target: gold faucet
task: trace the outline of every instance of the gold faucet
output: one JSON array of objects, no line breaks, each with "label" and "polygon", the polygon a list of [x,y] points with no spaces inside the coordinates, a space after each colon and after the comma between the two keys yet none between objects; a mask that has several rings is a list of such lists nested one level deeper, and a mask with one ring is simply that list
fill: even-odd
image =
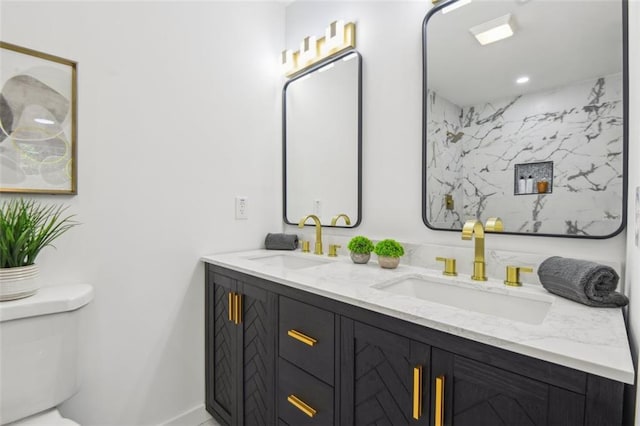
[{"label": "gold faucet", "polygon": [[315,223],[316,233],[316,237],[314,254],[318,255],[322,255],[323,253],[322,243],[321,236],[322,229],[320,219],[316,215],[310,214],[301,219],[299,223],[299,228],[303,228],[306,222],[309,218],[313,219]]},{"label": "gold faucet", "polygon": [[339,214],[333,217],[331,221],[331,226],[336,226],[337,221],[342,217],[344,220],[346,225],[351,225],[351,223],[350,219],[348,215],[343,213],[344,214]]},{"label": "gold faucet", "polygon": [[475,235],[475,250],[473,266],[473,273],[471,277],[473,280],[482,281],[486,281],[487,279],[485,272],[485,252],[484,235],[485,231],[490,232],[503,232],[503,223],[500,218],[489,218],[484,228],[481,221],[473,219],[467,220],[464,225],[462,231],[462,240],[471,240]]}]

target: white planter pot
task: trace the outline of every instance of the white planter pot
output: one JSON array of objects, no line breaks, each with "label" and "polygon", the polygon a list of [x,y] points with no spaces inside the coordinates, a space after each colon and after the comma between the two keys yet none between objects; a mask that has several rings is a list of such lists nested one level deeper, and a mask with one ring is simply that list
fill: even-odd
[{"label": "white planter pot", "polygon": [[350,257],[353,262],[357,264],[367,264],[370,259],[370,253],[362,254],[364,253],[358,253],[350,252]]},{"label": "white planter pot", "polygon": [[398,267],[400,261],[400,257],[395,257],[379,256],[378,258],[378,262],[381,267],[387,269],[394,269]]},{"label": "white planter pot", "polygon": [[36,264],[27,266],[11,268],[0,268],[0,301],[4,301],[18,299],[34,295],[40,287],[39,276],[39,268]]}]

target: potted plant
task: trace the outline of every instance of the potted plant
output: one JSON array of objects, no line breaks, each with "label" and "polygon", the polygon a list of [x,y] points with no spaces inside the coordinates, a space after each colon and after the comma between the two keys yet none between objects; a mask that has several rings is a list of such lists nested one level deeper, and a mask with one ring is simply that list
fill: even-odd
[{"label": "potted plant", "polygon": [[365,264],[369,261],[371,252],[374,248],[372,241],[366,237],[362,236],[354,236],[350,241],[347,246],[350,251],[350,256],[353,262],[357,264]]},{"label": "potted plant", "polygon": [[404,249],[402,245],[393,239],[386,239],[377,243],[373,251],[378,255],[378,263],[382,268],[393,269],[399,265],[399,258],[404,255]]},{"label": "potted plant", "polygon": [[72,216],[63,216],[66,207],[50,205],[42,205],[34,200],[13,199],[0,204],[0,301],[11,300],[31,296],[39,290],[38,278],[39,274],[38,267],[35,263],[36,258],[44,247],[52,245],[53,241],[78,223],[72,220]]}]

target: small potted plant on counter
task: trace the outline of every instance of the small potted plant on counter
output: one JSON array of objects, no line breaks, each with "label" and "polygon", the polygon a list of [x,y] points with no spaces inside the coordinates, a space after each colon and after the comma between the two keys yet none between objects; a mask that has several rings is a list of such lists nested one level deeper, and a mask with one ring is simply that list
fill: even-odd
[{"label": "small potted plant on counter", "polygon": [[356,236],[351,239],[347,246],[350,251],[350,256],[353,262],[357,264],[365,264],[369,261],[370,257],[370,253],[374,250],[374,246],[371,240],[366,237],[362,236]]},{"label": "small potted plant on counter", "polygon": [[0,204],[0,301],[17,299],[33,295],[38,291],[39,287],[38,279],[39,273],[38,267],[35,263],[36,257],[44,247],[52,245],[53,241],[78,223],[72,220],[72,216],[62,216],[67,207],[42,205],[34,200],[13,199]]},{"label": "small potted plant on counter", "polygon": [[378,263],[382,268],[393,269],[399,265],[400,257],[404,255],[404,249],[402,245],[393,239],[386,239],[377,243],[374,249],[374,251],[378,257]]}]

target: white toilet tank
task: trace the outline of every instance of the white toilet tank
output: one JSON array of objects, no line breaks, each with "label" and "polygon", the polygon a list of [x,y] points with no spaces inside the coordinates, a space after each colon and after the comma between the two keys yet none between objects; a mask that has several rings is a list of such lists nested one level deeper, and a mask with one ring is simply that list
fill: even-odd
[{"label": "white toilet tank", "polygon": [[5,424],[40,412],[56,406],[73,395],[79,389],[81,377],[79,358],[83,351],[84,335],[83,318],[86,314],[85,306],[93,299],[93,289],[89,284],[42,287],[35,296],[13,301],[0,302],[0,424]]}]

